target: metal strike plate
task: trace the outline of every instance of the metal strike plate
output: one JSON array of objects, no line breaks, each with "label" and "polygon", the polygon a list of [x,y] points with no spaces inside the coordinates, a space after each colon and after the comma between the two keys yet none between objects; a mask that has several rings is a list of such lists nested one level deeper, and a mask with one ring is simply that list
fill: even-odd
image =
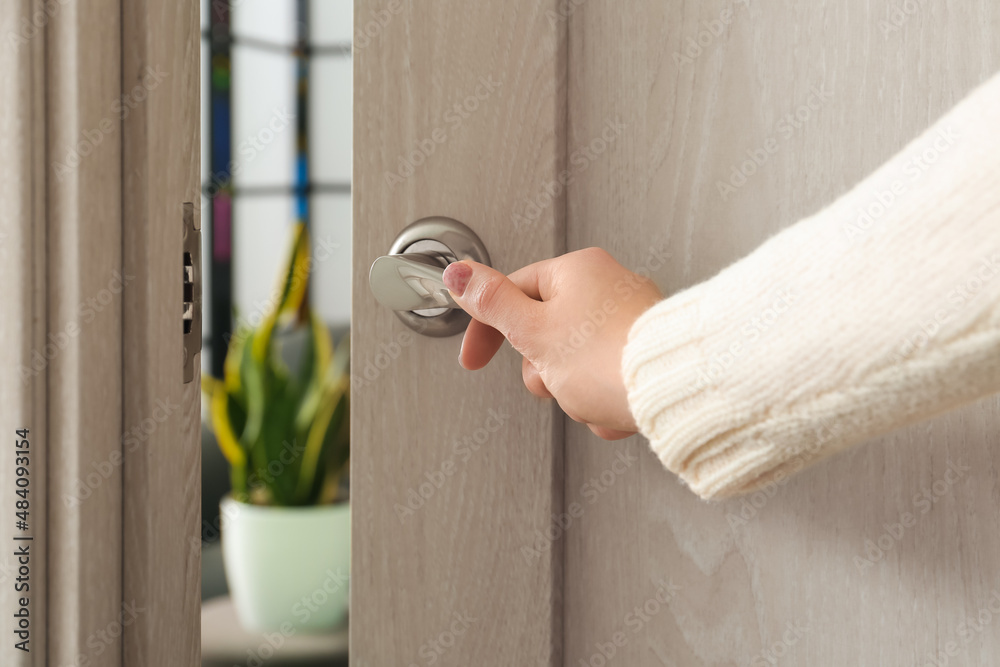
[{"label": "metal strike plate", "polygon": [[183,224],[184,228],[182,285],[183,289],[183,371],[185,384],[192,382],[196,374],[195,359],[202,349],[202,294],[201,231],[194,210],[194,205],[186,201],[183,205]]}]

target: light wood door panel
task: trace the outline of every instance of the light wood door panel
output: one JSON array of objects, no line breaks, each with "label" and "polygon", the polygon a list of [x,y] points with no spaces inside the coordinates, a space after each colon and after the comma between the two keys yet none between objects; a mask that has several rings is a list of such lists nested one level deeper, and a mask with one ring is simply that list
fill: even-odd
[{"label": "light wood door panel", "polygon": [[[10,454],[0,464],[6,507],[14,512],[14,429],[30,429],[30,652],[16,651],[12,634],[0,647],[0,664],[21,667],[52,665],[195,665],[199,657],[200,399],[197,381],[183,385],[181,347],[183,202],[199,202],[198,45],[197,0],[177,2],[101,0],[79,3],[16,0],[0,5],[0,33],[4,38],[0,75],[4,104],[0,117],[0,270],[3,274],[0,401]],[[5,545],[0,562],[0,604],[7,619],[20,607],[13,580],[19,564]],[[1,531],[7,546],[16,532],[12,517]],[[146,75],[150,66],[163,74],[156,82]]]},{"label": "light wood door panel", "polygon": [[[46,529],[46,374],[34,374],[31,360],[35,351],[45,349],[47,330],[46,293],[45,174],[44,160],[45,145],[45,40],[38,39],[13,46],[9,41],[4,44],[4,67],[0,67],[0,99],[20,101],[0,114],[0,281],[6,287],[0,291],[0,312],[4,313],[0,334],[0,420],[10,455],[0,458],[0,487],[12,504],[18,476],[13,441],[17,429],[29,428],[29,533],[18,530],[12,519],[0,523],[0,539],[5,547],[15,544],[14,537],[40,536],[30,541],[32,582],[18,581],[20,564],[12,549],[4,548],[0,557],[0,608],[13,621],[22,597],[30,600],[31,629],[30,654],[14,647],[24,638],[9,634],[0,647],[0,663],[14,667],[40,667],[46,663],[46,597],[45,593]],[[0,3],[0,35],[18,35],[24,21],[34,12],[31,0]],[[30,590],[16,589],[26,582]]]},{"label": "light wood door panel", "polygon": [[535,529],[545,529],[562,498],[562,421],[551,408],[534,400],[520,385],[520,358],[508,348],[486,370],[468,374],[457,365],[460,338],[434,339],[417,335],[373,299],[368,287],[368,271],[374,258],[386,254],[397,233],[411,221],[439,214],[463,221],[480,235],[499,270],[507,271],[563,252],[562,201],[555,201],[525,233],[513,233],[511,216],[523,206],[524,194],[555,178],[562,167],[565,90],[564,26],[547,18],[557,1],[520,0],[471,4],[455,1],[432,2],[357,1],[355,31],[370,37],[355,44],[353,313],[352,318],[352,530],[351,663],[364,667],[437,663],[455,665],[561,665],[561,542],[527,559],[521,549],[535,544]]},{"label": "light wood door panel", "polygon": [[[1000,636],[993,625],[966,633],[961,624],[987,606],[1000,589],[1000,509],[997,502],[1000,402],[994,397],[950,415],[888,435],[799,474],[771,494],[708,505],[683,488],[638,438],[609,445],[572,422],[567,428],[565,505],[583,499],[587,512],[566,535],[565,665],[597,664],[619,630],[625,639],[609,665],[771,665],[924,664],[928,654],[958,645],[949,665],[989,665],[1000,652]],[[902,147],[1000,66],[1000,5],[984,0],[965,3],[909,3],[901,16],[865,2],[698,2],[638,0],[628,6],[608,0],[588,0],[569,16],[568,152],[589,144],[610,120],[624,124],[621,135],[568,187],[567,248],[604,246],[632,270],[647,267],[667,295],[709,277],[782,228],[829,203]],[[779,147],[743,186],[724,197],[716,184],[773,136]],[[620,451],[636,457],[635,462],[590,504],[580,490],[609,469]],[[914,499],[958,465],[969,467],[925,514]],[[865,549],[901,520],[904,511],[919,516],[880,556]],[[807,119],[782,131],[780,124],[812,95],[823,98]],[[666,265],[659,266],[654,252],[670,253]],[[855,560],[873,556],[871,568]]]},{"label": "light wood door panel", "polygon": [[66,341],[44,370],[47,375],[48,526],[47,631],[49,665],[75,664],[83,655],[111,667],[119,666],[121,640],[106,631],[118,621],[122,606],[121,469],[112,463],[121,456],[122,392],[122,238],[121,136],[111,107],[121,94],[120,0],[97,0],[85,6],[77,2],[59,6],[36,38],[46,40],[46,151],[48,332],[51,340]]},{"label": "light wood door panel", "polygon": [[185,205],[198,222],[200,214],[200,126],[198,99],[200,94],[199,3],[195,0],[122,0],[122,92],[135,102],[135,109],[123,119],[123,266],[136,289],[126,291],[123,302],[123,372],[126,390],[123,396],[123,604],[143,610],[125,627],[122,640],[122,664],[162,667],[200,663],[201,475],[200,358],[195,360],[195,378],[185,385],[183,371],[182,278]]}]

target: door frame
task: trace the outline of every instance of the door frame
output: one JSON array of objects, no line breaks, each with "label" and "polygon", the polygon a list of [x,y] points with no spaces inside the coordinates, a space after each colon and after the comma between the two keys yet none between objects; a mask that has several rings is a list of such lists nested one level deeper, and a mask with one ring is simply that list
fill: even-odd
[{"label": "door frame", "polygon": [[[0,81],[6,99],[18,99],[0,119],[11,140],[0,144],[3,201],[11,206],[3,221],[0,257],[10,290],[0,296],[7,371],[0,383],[5,428],[30,428],[31,527],[30,652],[17,651],[6,641],[0,649],[3,664],[24,667],[50,664],[153,665],[198,664],[200,651],[200,395],[197,368],[192,382],[183,383],[183,253],[185,209],[196,224],[200,199],[199,46],[198,0],[95,0],[83,8],[80,3],[13,0],[0,8],[0,22],[11,57],[0,64]],[[0,588],[4,614],[20,602],[9,585]],[[0,467],[5,489],[17,471],[6,456]],[[13,528],[4,524],[0,537],[11,541]],[[6,554],[0,564],[6,573],[13,564]]]}]

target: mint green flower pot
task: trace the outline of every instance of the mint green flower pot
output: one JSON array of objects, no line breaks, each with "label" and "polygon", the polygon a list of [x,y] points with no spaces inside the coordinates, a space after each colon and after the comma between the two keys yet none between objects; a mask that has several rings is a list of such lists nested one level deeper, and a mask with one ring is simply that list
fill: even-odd
[{"label": "mint green flower pot", "polygon": [[289,636],[299,633],[321,633],[335,629],[346,621],[349,595],[350,539],[350,508],[348,503],[307,507],[269,507],[240,503],[228,496],[221,501],[223,559],[232,600],[241,623],[249,631],[279,633]]}]

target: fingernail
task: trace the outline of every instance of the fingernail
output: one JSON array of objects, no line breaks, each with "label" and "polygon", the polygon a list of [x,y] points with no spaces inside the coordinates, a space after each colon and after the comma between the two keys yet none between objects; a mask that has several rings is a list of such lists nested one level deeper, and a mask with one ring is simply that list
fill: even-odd
[{"label": "fingernail", "polygon": [[457,296],[462,296],[472,276],[472,270],[470,266],[462,262],[455,262],[448,265],[444,271],[442,278],[445,285],[451,292]]}]

